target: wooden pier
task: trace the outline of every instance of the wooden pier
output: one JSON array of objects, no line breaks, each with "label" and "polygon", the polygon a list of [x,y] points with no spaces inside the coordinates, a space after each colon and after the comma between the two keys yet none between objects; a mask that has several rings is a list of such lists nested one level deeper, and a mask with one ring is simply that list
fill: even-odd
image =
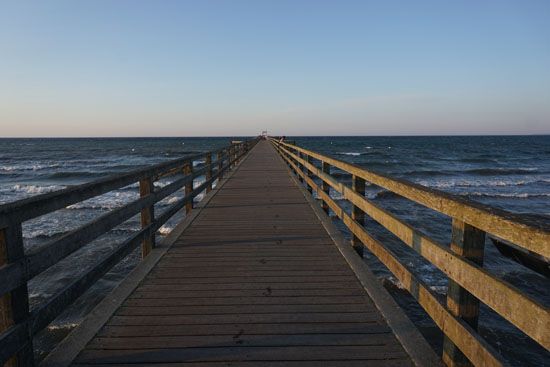
[{"label": "wooden pier", "polygon": [[[549,309],[481,269],[485,232],[493,230],[504,240],[512,241],[544,256],[548,254],[548,230],[501,213],[443,196],[454,203],[447,214],[457,218],[453,223],[454,247],[445,249],[368,201],[361,193],[367,180],[399,193],[410,192],[410,199],[444,212],[441,193],[411,184],[389,179],[284,142],[261,140],[234,144],[218,151],[207,153],[203,169],[193,169],[193,157],[76,188],[0,207],[0,249],[4,249],[0,270],[3,323],[0,327],[0,364],[33,366],[32,336],[49,324],[55,317],[124,256],[141,244],[144,260],[41,364],[45,366],[169,365],[196,366],[396,366],[423,365],[505,365],[496,351],[476,333],[479,302],[485,302],[540,344],[549,347]],[[141,213],[142,230],[46,304],[32,310],[28,309],[26,281],[135,213]],[[27,255],[22,251],[21,222],[139,180],[141,198]],[[439,358],[358,255],[364,245],[389,268],[446,334],[444,356]],[[361,224],[366,214],[372,216],[451,277],[447,307],[438,301],[428,287],[410,273],[388,249],[367,234]],[[155,233],[166,220],[184,207],[188,215],[161,244],[155,245]],[[187,196],[156,217],[153,204],[183,186]],[[326,214],[331,210],[354,234],[351,246],[343,237]],[[330,174],[330,166],[353,172],[353,188],[337,182]],[[344,212],[328,194],[330,186],[354,204],[351,214]],[[183,172],[184,177],[161,189],[155,188],[154,181],[165,175]],[[193,197],[206,190],[207,196],[194,208]],[[197,188],[191,183],[201,174],[207,180]],[[522,238],[505,226],[530,234]],[[315,192],[321,205],[309,193]],[[481,277],[476,285],[473,277]]]}]

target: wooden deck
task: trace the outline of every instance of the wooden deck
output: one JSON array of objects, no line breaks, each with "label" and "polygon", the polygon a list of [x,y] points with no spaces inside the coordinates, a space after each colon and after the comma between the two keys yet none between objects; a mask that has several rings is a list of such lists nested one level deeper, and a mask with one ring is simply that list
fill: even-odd
[{"label": "wooden deck", "polygon": [[411,360],[380,313],[299,187],[270,143],[261,140],[191,223],[122,305],[73,361],[74,365],[183,363],[187,366],[392,366],[412,365]]}]

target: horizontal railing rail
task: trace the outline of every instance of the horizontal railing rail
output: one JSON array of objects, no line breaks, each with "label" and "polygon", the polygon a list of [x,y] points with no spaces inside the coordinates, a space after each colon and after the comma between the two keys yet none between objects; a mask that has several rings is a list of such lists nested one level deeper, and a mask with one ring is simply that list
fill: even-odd
[{"label": "horizontal railing rail", "polygon": [[[142,257],[146,257],[155,245],[155,236],[160,227],[185,206],[187,212],[192,210],[194,199],[203,192],[210,192],[214,182],[223,178],[223,173],[231,168],[256,144],[256,140],[237,142],[218,150],[193,155],[57,191],[6,204],[0,207],[0,364],[32,366],[34,362],[32,342],[34,335],[45,328],[71,304],[118,263],[141,245]],[[140,197],[134,201],[112,210],[79,227],[32,250],[25,252],[22,234],[22,222],[48,214],[86,200],[139,182]],[[29,308],[27,282],[104,234],[141,213],[141,228],[94,263],[53,296],[35,307]],[[159,214],[155,215],[154,204],[184,188],[185,196],[171,204]],[[177,174],[184,175],[163,187],[157,187],[153,184],[161,178]],[[199,168],[193,167],[193,162],[204,158],[205,164]],[[194,181],[200,176],[205,176],[205,181],[195,188]]]},{"label": "horizontal railing rail", "polygon": [[[352,245],[360,252],[364,245],[387,267],[425,310],[445,335],[443,359],[448,365],[471,363],[481,366],[499,366],[505,364],[503,358],[476,332],[480,300],[545,348],[550,349],[550,311],[547,307],[507,282],[482,268],[485,237],[487,233],[544,256],[548,256],[550,248],[550,232],[542,223],[529,221],[517,215],[499,210],[423,186],[370,171],[350,163],[342,161],[284,142],[272,139],[272,143],[292,170],[305,185],[321,199],[325,212],[332,210],[353,235]],[[451,246],[440,244],[387,210],[365,197],[365,185],[366,181],[453,218]],[[363,226],[365,214],[369,216],[444,273],[450,279],[445,306],[427,284],[418,279],[403,261],[386,245],[372,236]],[[331,166],[352,174],[352,188],[330,175]],[[339,193],[343,199],[353,204],[350,215],[329,194],[330,188]],[[314,178],[320,179],[321,185],[317,184]]]}]

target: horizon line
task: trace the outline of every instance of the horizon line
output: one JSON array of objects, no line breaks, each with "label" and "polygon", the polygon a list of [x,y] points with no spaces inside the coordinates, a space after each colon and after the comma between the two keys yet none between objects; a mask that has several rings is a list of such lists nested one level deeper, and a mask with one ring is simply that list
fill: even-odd
[{"label": "horizon line", "polygon": [[[262,134],[255,134],[253,135],[191,135],[185,136],[181,135],[151,136],[145,136],[141,135],[137,136],[8,136],[0,137],[0,140],[7,139],[129,139],[133,138],[144,139],[173,138],[221,138],[244,137],[256,137]],[[518,134],[515,133],[485,134],[400,134],[390,135],[384,134],[362,135],[348,135],[344,134],[332,135],[267,135],[270,136],[300,137],[298,138],[307,137],[471,137],[494,136],[550,136],[550,132],[546,133]]]}]

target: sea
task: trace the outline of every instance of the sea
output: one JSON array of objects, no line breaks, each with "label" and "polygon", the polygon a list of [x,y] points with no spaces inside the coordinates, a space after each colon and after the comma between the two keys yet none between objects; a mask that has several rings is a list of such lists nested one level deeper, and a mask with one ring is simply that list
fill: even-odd
[{"label": "sea", "polygon": [[[382,173],[457,195],[464,198],[534,218],[550,225],[550,136],[426,136],[404,137],[286,137],[301,146]],[[163,138],[0,138],[0,205],[165,161],[219,148],[244,137],[199,138],[173,137]],[[30,251],[96,217],[138,198],[138,185],[134,184],[71,206],[24,223],[23,234],[26,250]],[[30,306],[34,307],[51,297],[111,249],[140,228],[137,216],[102,236],[29,282]],[[141,257],[137,251],[116,266],[35,339],[36,357],[41,358],[61,338],[78,325],[86,314],[135,267]],[[550,365],[550,353],[486,306],[481,305],[478,332],[513,365]],[[451,219],[374,185],[367,185],[366,196],[442,244],[450,242]],[[484,268],[515,286],[546,307],[550,306],[550,279],[500,255],[491,240],[486,240]],[[427,315],[406,292],[398,280],[367,250],[364,259],[385,287],[440,354],[442,346],[441,334]],[[367,219],[365,226],[373,236],[384,241],[416,275],[444,300],[447,284],[445,276],[372,220]],[[158,234],[160,241],[185,214],[179,213],[162,227]],[[181,190],[155,205],[161,211],[183,195]],[[351,185],[351,175],[335,169],[332,174],[344,183]],[[350,206],[336,191],[330,195],[348,211]],[[336,225],[349,238],[349,231],[335,218]],[[156,184],[162,186],[171,182],[169,177]],[[205,161],[197,160],[193,165],[200,166]],[[204,178],[200,177],[194,185],[200,185]]]}]

